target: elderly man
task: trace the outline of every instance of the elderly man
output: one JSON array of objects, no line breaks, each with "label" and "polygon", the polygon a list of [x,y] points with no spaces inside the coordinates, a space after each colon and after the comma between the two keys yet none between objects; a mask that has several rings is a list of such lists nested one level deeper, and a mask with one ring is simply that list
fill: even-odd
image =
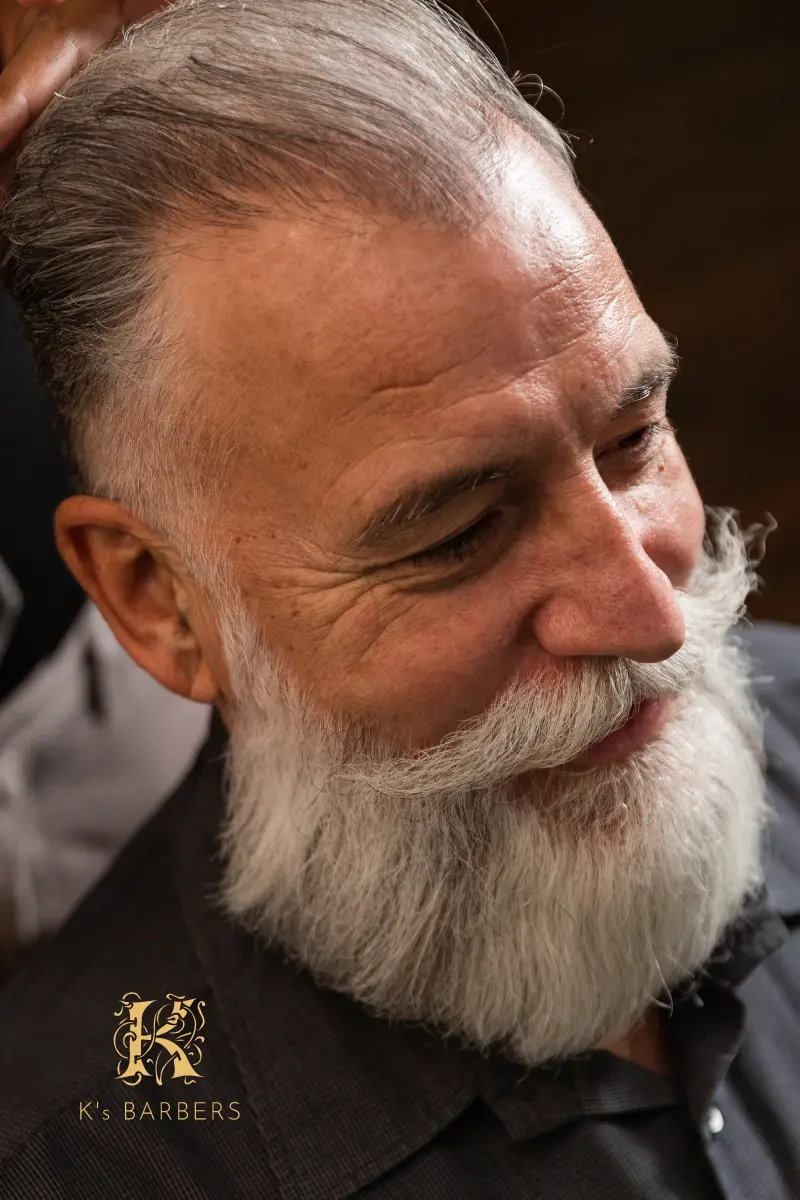
[{"label": "elderly man", "polygon": [[[609,239],[576,187],[567,147],[458,22],[419,0],[248,0],[247,4],[184,0],[93,61],[46,111],[18,159],[5,212],[5,269],[85,486],[58,509],[57,536],[64,557],[132,658],[174,692],[216,705],[219,720],[190,780],[136,839],[51,947],[11,984],[1,1004],[2,1195],[12,1197],[491,1197],[792,1197],[800,1180],[800,939],[800,841],[797,635],[770,627],[746,640],[735,630],[753,582],[753,548],[726,513],[704,511],[665,411],[676,354],[643,308]],[[764,684],[773,774],[764,778],[762,710],[752,691],[753,655]]]}]

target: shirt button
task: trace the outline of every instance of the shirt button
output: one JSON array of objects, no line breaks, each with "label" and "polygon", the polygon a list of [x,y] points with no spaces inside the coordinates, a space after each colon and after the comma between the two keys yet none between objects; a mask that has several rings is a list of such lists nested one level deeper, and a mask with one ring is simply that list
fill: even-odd
[{"label": "shirt button", "polygon": [[721,1132],[724,1127],[724,1119],[722,1113],[719,1108],[715,1106],[711,1106],[707,1112],[706,1123],[706,1128],[709,1135],[715,1136]]}]

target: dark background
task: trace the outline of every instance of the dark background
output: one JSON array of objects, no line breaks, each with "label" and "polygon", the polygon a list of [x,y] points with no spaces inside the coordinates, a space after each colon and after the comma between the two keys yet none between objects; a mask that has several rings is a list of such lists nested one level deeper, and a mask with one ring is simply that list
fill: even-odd
[{"label": "dark background", "polygon": [[[714,4],[681,0],[668,4],[575,0],[535,4],[527,0],[488,0],[486,8],[501,29],[507,50],[477,1],[453,3],[508,67],[540,76],[564,104],[560,126],[576,136],[577,167],[584,192],[609,230],[652,317],[677,338],[683,369],[672,391],[671,415],[705,501],[737,508],[746,522],[763,521],[768,511],[778,522],[761,569],[764,587],[751,606],[752,615],[800,623],[800,339],[797,335],[798,193],[800,146],[800,57],[794,6],[761,2]],[[546,94],[538,107],[557,121],[562,105]]]}]

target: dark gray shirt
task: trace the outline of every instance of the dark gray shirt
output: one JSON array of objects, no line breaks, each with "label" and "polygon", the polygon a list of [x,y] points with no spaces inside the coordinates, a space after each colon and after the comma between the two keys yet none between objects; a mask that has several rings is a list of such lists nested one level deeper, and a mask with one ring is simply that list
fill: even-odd
[{"label": "dark gray shirt", "polygon": [[[798,1200],[800,1185],[800,631],[762,624],[752,635],[753,652],[763,665],[771,798],[778,815],[765,848],[767,886],[692,981],[675,991],[668,1031],[680,1076],[679,1085],[601,1050],[552,1068],[526,1070],[497,1056],[483,1057],[422,1029],[375,1020],[347,997],[316,987],[309,976],[228,923],[213,904],[225,739],[218,724],[188,781],[133,843],[67,926],[0,994],[0,1195],[7,1200],[43,1200],[171,1197],[180,1200],[336,1200],[353,1196],[392,1200],[691,1200],[719,1196],[744,1200]],[[133,1087],[118,1075],[134,1059],[149,1072]],[[172,1074],[182,1056],[198,1074],[188,1083]],[[150,1004],[135,1024],[132,994]]]}]

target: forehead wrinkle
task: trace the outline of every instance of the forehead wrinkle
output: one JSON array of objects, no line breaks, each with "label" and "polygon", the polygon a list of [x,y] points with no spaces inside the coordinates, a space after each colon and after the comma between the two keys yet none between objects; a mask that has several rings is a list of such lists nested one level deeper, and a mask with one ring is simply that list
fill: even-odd
[{"label": "forehead wrinkle", "polygon": [[[538,364],[529,361],[530,349],[521,344],[518,337],[512,338],[506,308],[499,308],[481,318],[476,314],[470,314],[471,322],[481,319],[481,333],[485,335],[495,325],[504,324],[505,337],[484,336],[482,343],[474,352],[459,353],[428,373],[420,374],[420,368],[413,365],[413,350],[404,346],[404,364],[387,366],[387,370],[394,369],[397,373],[371,389],[371,397],[380,398],[389,393],[397,394],[418,391],[446,382],[447,378],[458,372],[475,366],[488,358],[487,369],[494,376],[492,390],[499,390],[503,379],[515,379],[533,369]],[[562,276],[537,290],[536,294],[514,305],[517,313],[566,284],[566,277]],[[517,362],[503,370],[498,358],[511,354],[519,356],[526,351],[523,362]],[[476,385],[485,381],[479,376],[469,381]],[[405,369],[409,371],[409,378],[402,378]],[[426,330],[426,340],[434,340]]]},{"label": "forehead wrinkle", "polygon": [[[441,368],[430,374],[416,374],[404,379],[402,367],[396,370],[393,361],[385,370],[396,372],[371,389],[369,396],[359,403],[363,414],[390,420],[397,414],[396,401],[411,420],[415,416],[404,407],[418,399],[425,405],[431,402],[430,390],[459,389],[453,396],[443,395],[433,409],[426,412],[426,418],[434,420],[460,404],[503,392],[517,391],[523,382],[540,371],[544,371],[563,354],[567,354],[592,329],[597,318],[591,301],[583,304],[581,325],[556,352],[542,354],[542,344],[549,340],[546,332],[536,339],[533,333],[542,320],[535,312],[526,320],[525,311],[553,293],[570,287],[571,281],[565,270],[523,299],[515,295],[509,302],[515,309],[510,319],[505,305],[484,317],[481,328],[482,338],[478,349],[454,361],[451,354]],[[620,284],[606,304],[606,310],[612,306],[624,284]],[[462,384],[457,375],[463,371],[469,376]],[[414,352],[406,349],[403,356],[407,362]],[[577,309],[573,304],[569,315],[575,320]],[[380,409],[388,401],[390,406]]]},{"label": "forehead wrinkle", "polygon": [[[261,260],[268,275],[273,241],[257,242],[250,263],[250,285],[240,293],[234,262],[226,264],[227,288],[236,311],[226,311],[227,345],[220,346],[220,327],[206,318],[200,341],[211,336],[220,359],[214,371],[229,397],[234,383],[246,417],[232,417],[257,454],[259,440],[272,444],[261,449],[282,459],[305,445],[321,474],[317,484],[305,475],[304,488],[310,496],[329,489],[334,461],[345,464],[360,447],[374,448],[391,424],[391,435],[408,437],[397,417],[429,422],[461,403],[463,392],[517,390],[521,379],[547,367],[553,356],[545,352],[566,338],[574,345],[582,335],[575,325],[590,326],[607,283],[612,254],[594,226],[576,226],[550,240],[546,220],[540,229],[534,212],[521,254],[503,250],[496,238],[483,248],[436,233],[435,242],[409,227],[383,230],[380,236],[335,243],[333,259],[323,231],[305,232],[286,261],[279,253],[278,276],[289,288],[277,298],[261,281]],[[327,303],[320,305],[313,280],[321,275]],[[309,261],[308,251],[324,244],[321,261]],[[261,433],[274,414],[274,433],[268,438]],[[594,258],[586,281],[581,263]],[[460,370],[468,377],[462,386],[454,383]],[[615,271],[617,293],[626,286]],[[212,307],[223,299],[213,292]],[[272,340],[263,336],[266,323]]]},{"label": "forehead wrinkle", "polygon": [[[428,258],[406,279],[407,272],[388,272],[385,279],[372,280],[365,296],[363,286],[345,292],[338,302],[314,308],[313,337],[308,329],[296,346],[292,345],[292,326],[299,332],[305,324],[305,311],[301,305],[299,327],[283,303],[275,310],[273,295],[267,298],[267,310],[259,303],[257,315],[239,302],[234,313],[228,313],[228,325],[240,335],[243,327],[267,324],[274,336],[269,358],[279,359],[280,373],[297,383],[314,381],[315,375],[357,377],[363,373],[365,360],[370,370],[377,366],[379,376],[377,388],[420,385],[451,369],[448,361],[420,368],[420,358],[440,357],[444,346],[474,338],[474,332],[461,334],[451,328],[447,337],[433,338],[427,326],[414,338],[413,325],[419,326],[419,291],[424,288],[423,307],[432,311],[436,325],[448,323],[448,311],[469,325],[480,321],[484,329],[506,319],[507,308],[512,305],[520,309],[545,299],[550,292],[569,285],[569,271],[561,265],[548,263],[540,271],[552,275],[530,293],[530,271],[517,263],[505,278],[500,278],[499,269],[477,243],[469,243],[482,261],[467,261],[466,283],[462,278],[455,303],[447,304],[447,271],[431,279]],[[231,353],[224,355],[225,365],[241,371],[244,364],[236,353],[239,337],[227,341]],[[456,349],[454,368],[481,355]],[[457,244],[438,233],[436,244],[445,251]],[[493,312],[490,300],[493,291],[499,301]],[[219,289],[211,302],[219,307]],[[407,281],[411,287],[409,296],[402,289]],[[385,384],[379,378],[383,371],[388,372]],[[285,316],[291,317],[287,329],[283,328]],[[243,370],[245,382],[251,371]],[[412,378],[402,378],[407,370]],[[318,361],[324,351],[324,363]],[[341,262],[337,272],[341,279]]]}]

